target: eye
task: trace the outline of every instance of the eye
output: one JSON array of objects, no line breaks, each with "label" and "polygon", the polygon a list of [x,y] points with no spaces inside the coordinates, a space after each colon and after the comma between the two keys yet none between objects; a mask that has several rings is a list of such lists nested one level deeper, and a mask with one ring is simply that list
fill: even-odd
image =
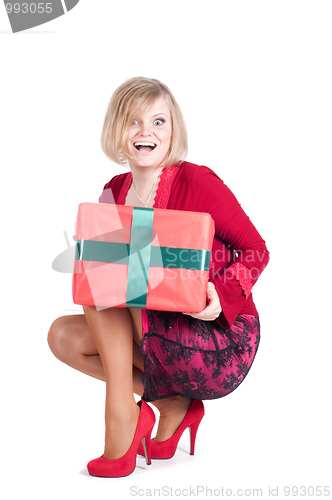
[{"label": "eye", "polygon": [[133,123],[133,125],[138,125],[139,123],[139,121],[138,120],[134,120]]},{"label": "eye", "polygon": [[166,120],[160,119],[156,119],[154,122],[154,124],[158,125],[162,125],[165,121]]}]

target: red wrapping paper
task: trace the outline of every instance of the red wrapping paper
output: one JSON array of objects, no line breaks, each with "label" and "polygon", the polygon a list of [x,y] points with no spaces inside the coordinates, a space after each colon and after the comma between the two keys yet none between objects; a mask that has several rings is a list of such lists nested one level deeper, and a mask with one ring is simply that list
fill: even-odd
[{"label": "red wrapping paper", "polygon": [[[174,268],[172,264],[168,267],[154,266],[150,265],[148,269],[148,282],[145,308],[163,311],[194,312],[201,312],[206,306],[206,292],[209,275],[209,270]],[[73,282],[73,299],[76,304],[95,306],[99,308],[118,307],[132,307],[127,303],[128,297],[128,265],[120,262],[107,263],[90,260],[81,260],[77,258],[74,265]],[[188,249],[196,251],[200,250],[211,251],[214,234],[214,222],[210,215],[205,213],[159,209],[154,209],[153,220],[153,234],[151,246],[156,247],[167,247],[171,256],[174,248],[183,250],[181,260],[186,262],[188,255],[196,255],[187,253]],[[134,207],[110,204],[82,203],[79,207],[77,219],[77,232],[76,237],[78,241],[83,240],[120,243],[130,245],[131,238]]]}]

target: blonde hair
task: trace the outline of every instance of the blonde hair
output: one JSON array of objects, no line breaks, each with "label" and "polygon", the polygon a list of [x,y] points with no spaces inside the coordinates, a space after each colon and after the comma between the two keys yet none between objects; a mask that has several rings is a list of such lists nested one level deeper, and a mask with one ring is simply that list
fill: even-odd
[{"label": "blonde hair", "polygon": [[117,89],[112,96],[107,110],[102,131],[101,142],[102,148],[105,154],[113,161],[120,164],[126,163],[126,160],[131,158],[126,146],[126,140],[129,128],[132,121],[139,110],[144,112],[148,110],[158,98],[163,97],[169,108],[171,113],[172,123],[172,136],[169,150],[164,159],[161,166],[167,167],[173,165],[179,164],[183,161],[187,154],[187,131],[182,113],[169,88],[158,80],[141,77],[135,77],[126,81],[120,86]]}]

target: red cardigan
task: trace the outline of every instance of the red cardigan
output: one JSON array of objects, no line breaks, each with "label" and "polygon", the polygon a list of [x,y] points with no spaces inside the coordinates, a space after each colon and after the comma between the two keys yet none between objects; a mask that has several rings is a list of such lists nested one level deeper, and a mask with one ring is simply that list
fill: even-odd
[{"label": "red cardigan", "polygon": [[[219,177],[207,167],[184,162],[174,170],[171,183],[167,186],[166,206],[161,208],[210,213],[215,223],[215,234],[211,259],[209,280],[214,284],[220,300],[222,312],[217,319],[218,323],[225,328],[229,328],[240,313],[254,315],[258,314],[252,298],[251,289],[268,262],[269,254],[264,241],[241,207],[236,198]],[[116,203],[118,202],[122,186],[129,188],[131,176],[131,172],[113,177],[105,186],[99,202],[111,202],[110,197],[105,194],[111,189]],[[158,194],[162,178],[158,187]]]}]

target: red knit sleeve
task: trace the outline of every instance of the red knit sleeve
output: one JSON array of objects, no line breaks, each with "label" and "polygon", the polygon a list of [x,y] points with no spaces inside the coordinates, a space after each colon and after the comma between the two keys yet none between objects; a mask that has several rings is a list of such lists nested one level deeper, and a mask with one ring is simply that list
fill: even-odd
[{"label": "red knit sleeve", "polygon": [[192,201],[195,210],[210,213],[215,223],[216,236],[234,252],[236,258],[232,264],[228,267],[217,272],[210,274],[210,281],[214,283],[219,297],[222,309],[222,314],[230,327],[233,323],[250,294],[252,287],[269,261],[269,254],[264,241],[230,190],[214,172],[206,167],[201,166],[196,168],[192,178]]}]

